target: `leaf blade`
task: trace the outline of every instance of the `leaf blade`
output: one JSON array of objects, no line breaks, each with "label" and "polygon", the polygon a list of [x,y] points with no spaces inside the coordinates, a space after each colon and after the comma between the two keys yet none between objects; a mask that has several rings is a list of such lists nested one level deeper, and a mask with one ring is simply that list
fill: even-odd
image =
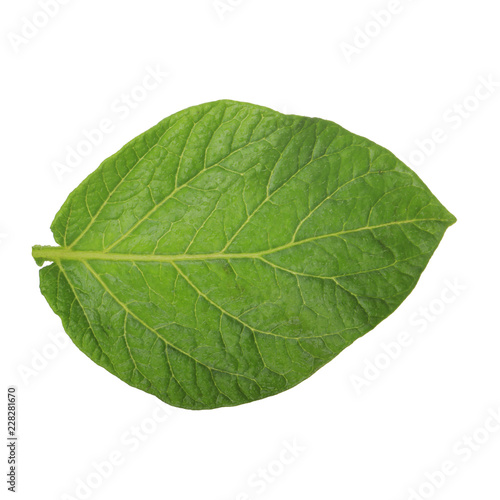
[{"label": "leaf blade", "polygon": [[301,382],[394,311],[410,293],[448,226],[456,221],[414,173],[383,148],[328,121],[284,115],[262,107],[230,101],[219,101],[187,109],[170,117],[137,138],[107,160],[70,195],[51,225],[59,248],[34,247],[33,254],[39,264],[51,259],[73,291],[92,331],[99,327],[103,352],[89,347],[68,319],[68,311],[58,307],[54,281],[42,268],[42,291],[72,338],[92,359],[107,360],[105,367],[123,380],[176,406],[197,409],[236,405],[276,394]]}]

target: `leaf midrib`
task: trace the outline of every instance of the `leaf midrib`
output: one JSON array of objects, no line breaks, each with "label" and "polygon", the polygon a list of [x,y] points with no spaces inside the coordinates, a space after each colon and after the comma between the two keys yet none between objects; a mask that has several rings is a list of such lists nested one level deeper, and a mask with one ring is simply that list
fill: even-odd
[{"label": "leaf midrib", "polygon": [[111,253],[107,251],[75,250],[69,247],[39,246],[33,247],[32,255],[36,259],[42,259],[53,262],[62,260],[83,261],[92,260],[140,262],[170,262],[216,260],[251,259],[260,259],[265,256],[304,244],[331,237],[338,237],[347,234],[377,229],[396,225],[413,224],[420,222],[436,222],[451,223],[451,221],[444,219],[429,218],[425,219],[416,219],[401,221],[396,221],[373,226],[369,226],[322,235],[316,236],[298,241],[294,241],[282,246],[258,252],[242,253],[230,253],[222,252],[206,254],[176,254],[170,255],[160,254],[156,255],[124,253]]}]

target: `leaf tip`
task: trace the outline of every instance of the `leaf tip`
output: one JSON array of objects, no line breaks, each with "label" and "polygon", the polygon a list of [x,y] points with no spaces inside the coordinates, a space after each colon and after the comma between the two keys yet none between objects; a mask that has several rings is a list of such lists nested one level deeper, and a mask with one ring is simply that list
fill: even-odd
[{"label": "leaf tip", "polygon": [[457,222],[457,218],[454,215],[449,212],[448,227],[452,226],[453,225]]}]

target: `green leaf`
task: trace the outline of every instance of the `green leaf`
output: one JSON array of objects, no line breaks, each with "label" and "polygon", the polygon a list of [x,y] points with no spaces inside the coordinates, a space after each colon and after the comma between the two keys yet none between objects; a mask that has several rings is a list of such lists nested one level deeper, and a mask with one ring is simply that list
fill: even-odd
[{"label": "green leaf", "polygon": [[76,345],[91,359],[127,383],[178,407],[198,409],[237,405],[280,393],[300,383],[393,312],[412,290],[446,230],[455,220],[414,173],[385,149],[326,120],[282,114],[260,106],[230,101],[219,101],[189,108],[164,120],[103,162],[67,199],[51,226],[58,247],[33,247],[36,263],[54,262],[40,270],[42,292]]}]

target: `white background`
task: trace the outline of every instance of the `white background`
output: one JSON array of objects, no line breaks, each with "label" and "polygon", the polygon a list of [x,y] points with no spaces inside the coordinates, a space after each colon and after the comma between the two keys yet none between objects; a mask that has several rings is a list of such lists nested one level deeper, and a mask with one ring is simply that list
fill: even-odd
[{"label": "white background", "polygon": [[[18,499],[206,499],[210,500],[285,499],[400,500],[426,498],[499,500],[500,428],[488,415],[500,412],[498,224],[500,102],[499,7],[495,1],[418,0],[342,0],[222,0],[217,10],[211,0],[66,0],[48,21],[37,0],[1,2],[1,150],[0,213],[2,390],[15,383],[19,392],[19,458]],[[147,394],[130,387],[97,366],[69,342],[59,346],[64,336],[60,322],[38,291],[38,270],[30,255],[32,244],[54,244],[48,226],[69,193],[106,158],[128,141],[167,116],[187,106],[222,98],[249,101],[289,113],[323,117],[377,142],[408,162],[459,221],[449,230],[414,292],[392,316],[305,382],[284,394],[240,407],[197,412],[172,409]],[[115,125],[73,170],[57,176],[53,165],[64,163],[68,147],[74,148],[105,118]],[[153,90],[137,90],[150,67],[169,73]],[[95,463],[108,461],[110,456],[122,458],[105,479],[95,471]],[[132,110],[116,102],[131,92],[142,100]],[[435,474],[446,461],[454,465],[452,475]],[[403,331],[410,340],[403,348],[394,347]],[[417,153],[416,140],[427,144],[427,157]],[[392,345],[394,360],[383,353],[386,344]],[[495,82],[488,94],[480,79]],[[2,470],[6,472],[6,448],[2,446]],[[441,143],[434,146],[428,142],[434,133]],[[440,486],[427,485],[429,473]],[[139,427],[143,441],[131,435]],[[375,16],[390,7],[394,14]],[[296,446],[296,457],[284,449]],[[5,435],[5,407],[1,435]],[[42,27],[27,26],[33,19]],[[80,486],[90,480],[91,489]]]}]

